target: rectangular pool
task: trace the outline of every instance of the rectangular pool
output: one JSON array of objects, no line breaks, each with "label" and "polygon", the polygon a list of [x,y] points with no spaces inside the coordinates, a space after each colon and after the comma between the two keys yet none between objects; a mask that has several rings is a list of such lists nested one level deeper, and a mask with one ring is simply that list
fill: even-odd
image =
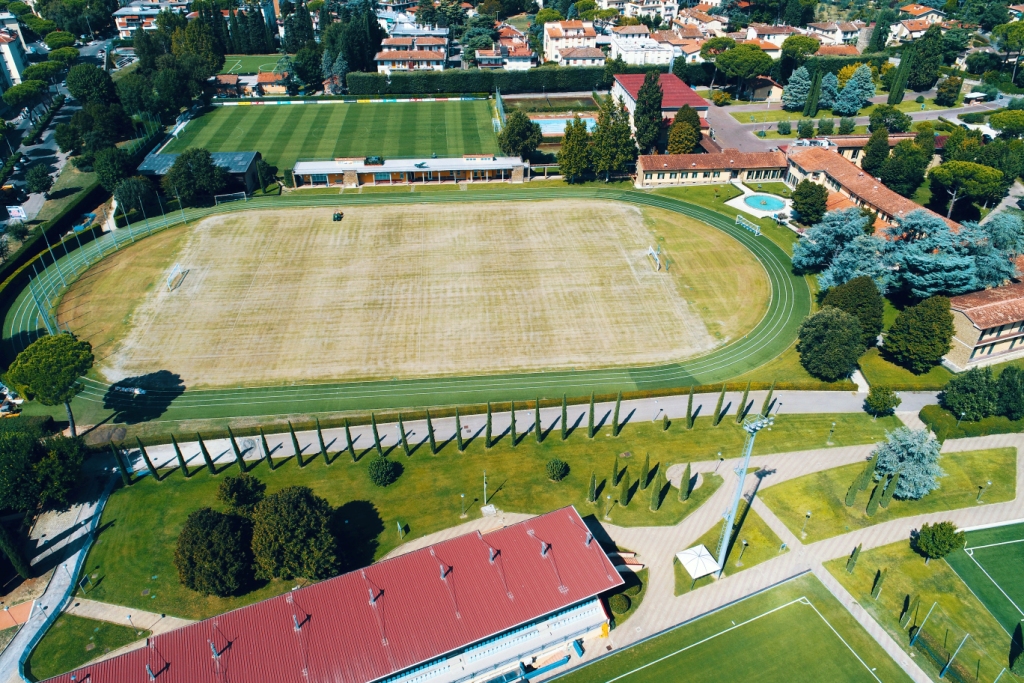
[{"label": "rectangular pool", "polygon": [[[543,135],[563,135],[565,130],[566,123],[572,120],[572,117],[562,117],[558,118],[531,118],[532,121],[540,126]],[[588,132],[593,132],[596,127],[596,118],[589,116],[581,116],[581,119],[586,123]]]}]

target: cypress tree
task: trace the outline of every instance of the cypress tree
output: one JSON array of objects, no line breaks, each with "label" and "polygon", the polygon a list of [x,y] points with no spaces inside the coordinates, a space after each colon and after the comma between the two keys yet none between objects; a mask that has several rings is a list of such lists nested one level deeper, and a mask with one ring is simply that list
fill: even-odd
[{"label": "cypress tree", "polygon": [[644,490],[647,488],[650,471],[650,462],[649,453],[646,453],[645,460],[641,471],[640,480],[640,488]]},{"label": "cypress tree", "polygon": [[899,621],[901,628],[906,628],[910,622],[919,606],[920,600],[919,596],[914,596],[911,600],[908,594],[909,604]]},{"label": "cypress tree", "polygon": [[233,50],[244,55],[244,51],[240,49],[242,40],[236,13],[233,9],[229,11],[229,31],[228,31],[231,41]]},{"label": "cypress tree", "polygon": [[613,414],[613,436],[618,436],[620,430],[619,419],[622,393],[620,390],[617,395],[616,401]]},{"label": "cypress tree", "polygon": [[858,474],[854,481],[849,488],[845,498],[845,505],[848,507],[852,507],[856,501],[856,496],[859,491],[860,482],[862,478],[862,473],[858,473]]},{"label": "cypress tree", "polygon": [[879,503],[882,508],[887,508],[890,502],[892,501],[900,475],[900,472],[897,471],[891,478],[883,494]]},{"label": "cypress tree", "polygon": [[289,431],[296,459],[300,468],[304,467],[306,463],[302,459],[302,455],[300,446],[298,442],[296,434],[290,421],[288,421]]},{"label": "cypress tree", "polygon": [[274,464],[272,458],[271,452],[264,433],[261,426],[259,429],[261,443],[269,469],[272,471],[274,470]]},{"label": "cypress tree", "polygon": [[848,573],[852,574],[855,568],[857,560],[861,551],[861,545],[859,544],[854,550],[847,562],[846,569]]},{"label": "cypress tree", "polygon": [[746,386],[736,414],[736,423],[739,424],[742,420],[745,412],[751,384],[749,380]]},{"label": "cypress tree", "polygon": [[517,444],[517,436],[516,429],[515,412],[514,401],[512,401],[510,405],[510,429],[511,447],[515,448]]},{"label": "cypress tree", "polygon": [[620,496],[620,505],[627,508],[629,501],[629,496],[630,480],[627,467],[623,472],[620,482],[621,489]]},{"label": "cypress tree", "polygon": [[821,91],[822,74],[820,69],[816,69],[811,86],[802,114],[805,118],[812,118],[817,115],[819,108],[819,102]]},{"label": "cypress tree", "polygon": [[762,416],[767,416],[768,412],[770,411],[771,403],[776,382],[773,380],[772,384],[767,395],[764,400],[760,414]]},{"label": "cypress tree", "polygon": [[588,422],[588,438],[593,438],[595,431],[594,423],[595,411],[595,397],[593,392],[592,392],[589,409]]},{"label": "cypress tree", "polygon": [[662,469],[660,465],[655,475],[655,479],[651,488],[650,509],[653,513],[659,510],[661,502],[662,478]]},{"label": "cypress tree", "polygon": [[613,456],[613,465],[611,477],[609,486],[612,487],[616,486],[618,482],[619,472],[617,464],[617,458]]},{"label": "cypress tree", "polygon": [[15,540],[4,527],[0,524],[0,552],[7,556],[18,575],[24,579],[28,579],[32,577],[31,565],[25,557]]},{"label": "cypress tree", "polygon": [[726,390],[726,385],[723,384],[716,406],[713,418],[713,426],[717,427],[720,423],[723,416],[723,407]]},{"label": "cypress tree", "polygon": [[590,504],[596,502],[596,473],[592,471],[592,475],[587,499]]},{"label": "cypress tree", "polygon": [[437,447],[434,430],[432,425],[432,421],[428,409],[426,412],[426,422],[431,453],[436,455],[437,451]]},{"label": "cypress tree", "polygon": [[858,490],[862,491],[866,490],[873,479],[876,463],[876,459],[872,457],[866,464],[858,484]]},{"label": "cypress tree", "polygon": [[235,458],[241,472],[245,472],[246,470],[243,458],[234,436],[229,425],[227,428],[229,434],[229,438]]},{"label": "cypress tree", "polygon": [[356,455],[354,450],[354,446],[350,428],[350,421],[346,418],[344,422],[346,439],[346,448],[351,458],[352,462],[356,462]]},{"label": "cypress tree", "polygon": [[324,461],[325,465],[329,465],[330,463],[323,438],[322,431],[318,418],[315,418],[318,441],[320,449],[320,454]]},{"label": "cypress tree", "polygon": [[128,472],[126,463],[124,462],[123,457],[119,449],[111,442],[110,444],[112,452],[118,465],[118,469],[121,475],[122,481],[125,486],[131,486],[133,482]]},{"label": "cypress tree", "polygon": [[[485,434],[485,448],[490,449],[492,445],[492,409],[489,400],[487,403],[486,423]],[[460,445],[460,451],[462,450]],[[461,435],[461,430],[459,432]]]},{"label": "cypress tree", "polygon": [[567,439],[567,399],[565,394],[563,394],[563,397],[561,409],[561,440],[564,441]]},{"label": "cypress tree", "polygon": [[883,479],[877,483],[873,491],[866,508],[866,513],[869,517],[874,515],[877,511],[878,507],[886,482],[884,476]]},{"label": "cypress tree", "polygon": [[663,411],[662,415],[663,419],[662,422],[662,427],[663,431],[668,431],[670,424],[668,417],[667,412]]},{"label": "cypress tree", "polygon": [[690,484],[692,476],[691,471],[691,464],[688,462],[685,470],[680,482],[678,494],[678,499],[681,503],[687,501],[690,495]]},{"label": "cypress tree", "polygon": [[693,408],[694,386],[691,384],[689,393],[686,418],[686,426],[687,430],[692,429],[694,424]]},{"label": "cypress tree", "polygon": [[887,104],[893,105],[897,105],[901,103],[903,99],[908,79],[913,65],[915,49],[912,44],[905,47],[902,53],[900,62],[893,80],[887,99]]},{"label": "cypress tree", "polygon": [[882,568],[877,574],[871,594],[873,599],[877,600],[879,598],[887,572],[887,568]]},{"label": "cypress tree", "polygon": [[537,398],[535,402],[535,426],[534,426],[536,441],[538,444],[542,443],[543,436],[542,431],[540,411],[539,398]]},{"label": "cypress tree", "polygon": [[374,413],[371,412],[371,424],[374,441],[375,448],[379,457],[383,457],[383,452],[380,438],[376,422]]},{"label": "cypress tree", "polygon": [[189,478],[189,472],[181,450],[173,434],[171,436],[172,445],[174,449],[180,470],[185,478]]},{"label": "cypress tree", "polygon": [[402,416],[399,412],[398,419],[398,425],[400,433],[401,444],[404,452],[407,457],[410,455],[410,448],[407,437]]},{"label": "cypress tree", "polygon": [[200,434],[197,431],[197,439],[204,461],[205,462],[209,473],[212,475],[216,474],[215,466],[207,448]]},{"label": "cypress tree", "polygon": [[142,456],[149,472],[155,481],[160,481],[157,471],[152,462],[140,438],[137,435],[137,443]]},{"label": "cypress tree", "polygon": [[[455,421],[456,431],[457,449],[459,453],[464,453],[465,448],[462,436],[461,422],[458,408],[456,408]],[[488,405],[488,437],[489,435],[490,419],[489,404]]]}]

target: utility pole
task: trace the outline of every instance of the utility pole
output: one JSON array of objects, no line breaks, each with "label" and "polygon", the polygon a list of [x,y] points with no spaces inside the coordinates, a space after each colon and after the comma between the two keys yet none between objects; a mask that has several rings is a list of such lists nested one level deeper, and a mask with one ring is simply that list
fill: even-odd
[{"label": "utility pole", "polygon": [[733,527],[743,491],[743,487],[757,432],[764,428],[772,425],[775,419],[771,417],[764,417],[759,415],[745,420],[742,427],[748,434],[744,448],[743,456],[740,463],[734,471],[738,478],[731,508],[725,514],[725,523],[718,550],[718,570],[717,575],[720,579],[725,567],[726,555],[730,544]]}]

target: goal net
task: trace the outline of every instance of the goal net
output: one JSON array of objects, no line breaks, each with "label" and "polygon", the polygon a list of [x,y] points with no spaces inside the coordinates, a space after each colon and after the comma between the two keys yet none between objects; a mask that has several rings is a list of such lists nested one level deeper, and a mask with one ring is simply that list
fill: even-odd
[{"label": "goal net", "polygon": [[662,267],[662,263],[660,255],[660,245],[657,252],[654,248],[649,246],[647,254],[651,257],[656,271],[661,271]]},{"label": "goal net", "polygon": [[235,193],[231,193],[227,194],[215,195],[215,201],[216,205],[234,201],[247,201],[247,196],[245,192],[239,192]]},{"label": "goal net", "polygon": [[181,268],[181,266],[176,263],[172,268],[167,278],[167,287],[169,291],[172,291],[178,287],[184,279],[188,271]]}]

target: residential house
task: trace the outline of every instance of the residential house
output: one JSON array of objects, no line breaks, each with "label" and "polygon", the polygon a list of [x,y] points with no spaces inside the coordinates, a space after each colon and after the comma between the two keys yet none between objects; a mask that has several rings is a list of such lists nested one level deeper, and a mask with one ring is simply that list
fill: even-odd
[{"label": "residential house", "polygon": [[673,52],[673,59],[679,59],[683,58],[683,47],[688,43],[672,31],[655,31],[650,34],[650,37],[664,47],[670,48]]},{"label": "residential house", "polygon": [[741,182],[781,180],[786,175],[787,163],[786,155],[780,151],[747,153],[732,149],[726,149],[719,153],[672,155],[642,155],[638,158],[635,182],[636,188],[648,188],[668,186],[722,184],[737,180]]},{"label": "residential house", "polygon": [[646,26],[636,26],[618,27],[612,31],[610,55],[611,59],[622,59],[625,63],[633,65],[666,65],[671,63],[674,57],[675,49],[670,45],[664,45],[650,36]]},{"label": "residential house", "polygon": [[[493,45],[491,50],[476,50],[476,60],[478,68],[489,69],[527,70],[536,64],[536,55],[527,45],[507,45],[503,41]],[[603,53],[601,53],[601,63],[603,63]]]},{"label": "residential house", "polygon": [[548,22],[544,24],[543,48],[545,61],[553,61],[561,63],[561,52],[566,49],[577,48],[597,48],[597,36],[592,22],[574,21]]},{"label": "residential house", "polygon": [[788,26],[777,26],[762,24],[752,24],[747,27],[745,40],[761,40],[781,46],[786,39],[793,35],[802,35],[804,32],[797,28]]},{"label": "residential house", "polygon": [[848,22],[842,21],[837,22],[823,22],[809,23],[807,27],[811,36],[820,39],[823,45],[856,45],[860,38],[861,32],[867,25],[861,21]]},{"label": "residential house", "polygon": [[750,80],[749,85],[749,93],[751,101],[767,102],[771,103],[778,102],[782,102],[783,86],[768,76],[757,76]]},{"label": "residential house", "polygon": [[687,63],[703,63],[704,59],[701,55],[701,51],[704,41],[686,41],[679,46],[680,52],[680,58]]},{"label": "residential house", "polygon": [[[842,156],[860,167],[863,157],[863,150],[870,138],[869,134],[855,135],[836,135],[812,139],[828,144],[827,145]],[[916,133],[909,132],[905,133],[889,133],[888,142],[890,149],[895,147],[899,142],[906,140],[912,140],[916,139]],[[935,136],[935,149],[938,153],[944,146],[946,136]],[[936,152],[932,162],[938,163],[939,156]]]},{"label": "residential house", "polygon": [[675,17],[679,10],[679,4],[674,0],[627,0],[623,9],[623,14],[628,17],[647,18],[659,17],[664,21],[669,22]]},{"label": "residential house", "polygon": [[856,45],[845,44],[847,45],[821,45],[815,54],[817,56],[825,56],[829,57],[834,56],[854,56],[859,54],[859,52]]},{"label": "residential house", "polygon": [[394,24],[389,32],[390,37],[411,37],[415,38],[430,37],[443,39],[446,45],[449,39],[449,29],[446,27],[430,26],[426,26],[415,23],[415,21],[408,21],[400,20]]},{"label": "residential house", "polygon": [[923,36],[933,23],[924,20],[912,19],[905,19],[893,25],[890,30],[890,36],[887,42],[895,42],[900,43],[915,40]]},{"label": "residential house", "polygon": [[140,28],[147,31],[156,30],[156,18],[163,11],[169,11],[182,14],[188,13],[188,1],[177,0],[165,2],[142,0],[136,0],[114,11],[113,16],[116,28],[121,39],[130,39],[135,31]]},{"label": "residential house", "polygon": [[919,4],[910,4],[900,8],[900,11],[913,19],[925,21],[930,24],[943,21],[946,17],[945,13],[935,8]]},{"label": "residential house", "polygon": [[389,74],[394,71],[444,70],[447,60],[447,38],[428,35],[390,37],[382,40],[381,51],[374,55],[378,73]]},{"label": "residential house", "polygon": [[[673,25],[688,25],[696,27],[700,32],[702,37],[723,36],[728,25],[728,18],[723,16],[709,14],[692,9],[682,9],[673,21]],[[681,37],[686,37],[678,31]]]},{"label": "residential house", "polygon": [[217,97],[225,97],[236,98],[241,95],[241,89],[238,74],[220,74],[215,77],[214,90]]},{"label": "residential house", "polygon": [[2,84],[0,84],[4,90],[22,82],[22,73],[29,64],[26,52],[18,33],[4,29],[0,29],[0,71],[2,71]]},{"label": "residential house", "polygon": [[604,65],[606,58],[604,52],[598,48],[594,47],[579,47],[575,48],[563,48],[559,53],[558,64],[562,66],[585,67],[595,67]]},{"label": "residential house", "polygon": [[[662,91],[662,117],[670,122],[684,105],[688,105],[697,111],[702,120],[702,128],[704,127],[708,109],[708,102],[702,98],[691,88],[673,74],[660,74],[659,81]],[[637,97],[645,78],[645,74],[619,74],[614,76],[614,80],[611,90],[611,94],[617,102],[621,97],[629,114],[631,127],[633,127],[633,114],[636,108]]]},{"label": "residential house", "polygon": [[984,366],[1024,357],[1024,284],[1019,282],[950,298],[950,305],[954,321],[954,335],[950,349],[943,359],[943,364],[957,372],[971,368]]},{"label": "residential house", "polygon": [[271,72],[262,72],[257,75],[257,94],[265,96],[270,95],[288,95],[292,81],[291,75],[286,72],[281,73]]},{"label": "residential house", "polygon": [[1007,7],[1011,22],[1021,20],[1024,15],[1024,5],[1019,4],[1017,5],[1010,5],[1008,8]]},{"label": "residential house", "polygon": [[695,24],[681,23],[678,17],[672,23],[672,30],[680,39],[690,41],[703,40],[707,37],[700,28]]},{"label": "residential house", "polygon": [[758,47],[774,60],[781,58],[781,44],[775,44],[768,41],[757,39],[740,40],[740,42],[744,44],[752,44]]},{"label": "residential house", "polygon": [[625,6],[627,0],[598,0],[598,7],[603,10],[613,9],[617,10],[620,14],[624,14]]}]

